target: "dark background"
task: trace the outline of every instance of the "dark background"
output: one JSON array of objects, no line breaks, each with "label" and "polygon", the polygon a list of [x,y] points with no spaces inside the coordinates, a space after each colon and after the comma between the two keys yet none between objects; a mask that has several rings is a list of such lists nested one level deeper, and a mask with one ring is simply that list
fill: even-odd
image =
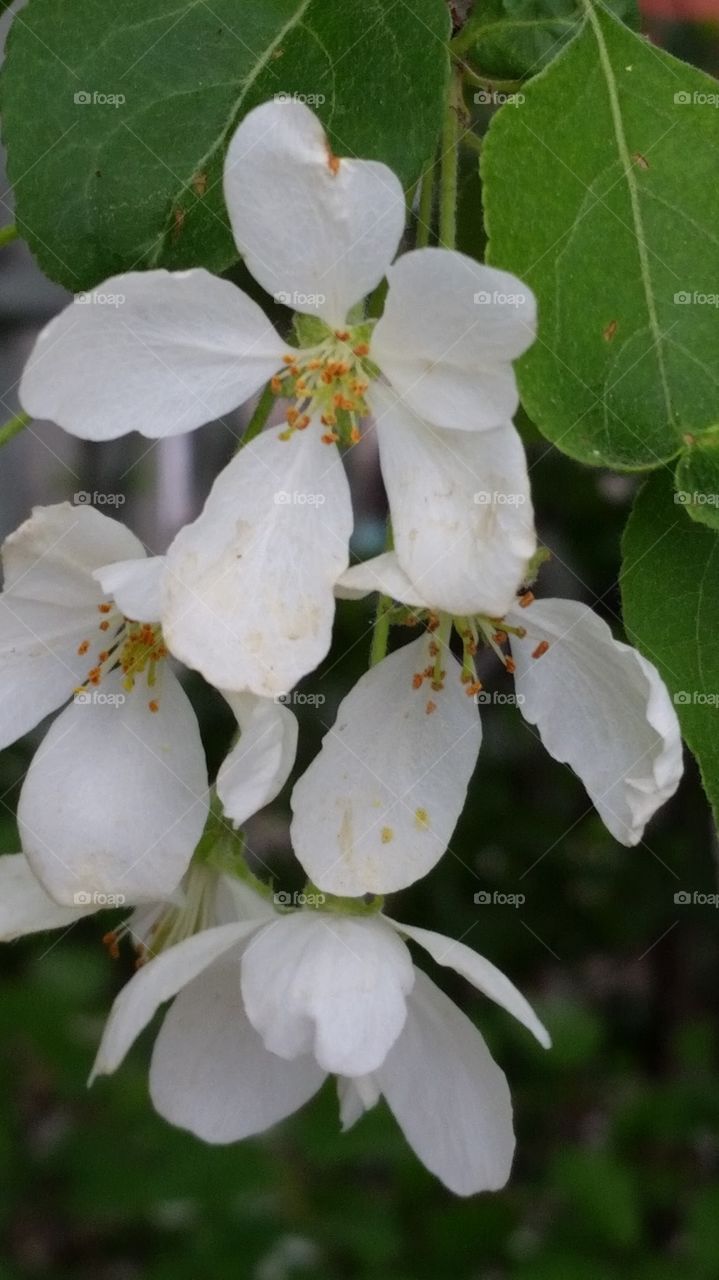
[{"label": "dark background", "polygon": [[[468,803],[447,857],[431,876],[390,904],[393,915],[461,937],[506,971],[532,1000],[552,1033],[555,1048],[546,1055],[519,1026],[446,971],[432,974],[477,1022],[511,1081],[519,1148],[509,1189],[463,1202],[446,1193],[415,1160],[383,1105],[342,1136],[331,1086],[298,1116],[259,1140],[224,1148],[207,1147],[154,1117],[147,1096],[148,1032],[116,1077],[85,1087],[109,1002],[132,970],[132,956],[109,960],[99,941],[111,917],[82,922],[63,935],[44,935],[2,948],[0,976],[0,1280],[196,1280],[200,1277],[438,1280],[712,1280],[719,1272],[719,1067],[717,1057],[717,910],[674,903],[679,890],[717,891],[717,844],[694,767],[637,850],[623,850],[605,831],[571,772],[551,761],[511,705],[484,709],[484,744]],[[135,436],[104,448],[80,443],[47,426],[27,431],[0,454],[0,531],[4,535],[25,518],[32,503],[63,500],[79,489],[123,493],[121,515],[155,552],[198,509],[212,476],[233,449],[232,431],[218,425],[155,447]],[[594,605],[621,635],[617,583],[620,540],[636,481],[580,468],[551,449],[525,424],[541,536],[554,554],[539,583],[543,594],[574,595]],[[14,385],[36,330],[64,301],[61,291],[44,281],[21,244],[0,253],[0,381],[5,419],[17,409]],[[371,609],[363,605],[340,605],[333,654],[305,687],[327,699],[318,712],[302,713],[302,769],[313,754],[339,700],[367,666]],[[302,884],[287,847],[287,795],[250,825],[250,846],[285,888]],[[370,444],[353,459],[358,554],[370,555],[381,546],[383,505]],[[14,813],[20,781],[40,737],[40,730],[0,756],[0,849],[17,849]],[[716,70],[716,28],[652,21],[652,35],[681,56]],[[191,676],[209,757],[216,768],[233,728],[218,696]],[[474,905],[481,889],[526,895],[522,907]],[[474,163],[468,156],[463,189],[467,208],[476,204]],[[0,223],[12,221],[11,196],[3,192]],[[486,687],[504,688],[496,668]]]}]

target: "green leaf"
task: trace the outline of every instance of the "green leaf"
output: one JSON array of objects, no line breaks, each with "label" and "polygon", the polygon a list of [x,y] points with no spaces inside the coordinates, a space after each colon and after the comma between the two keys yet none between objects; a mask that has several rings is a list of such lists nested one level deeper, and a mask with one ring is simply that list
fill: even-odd
[{"label": "green leaf", "polygon": [[122,0],[77,0],[61,6],[54,0],[30,0],[12,26],[2,84],[4,133],[20,228],[47,275],[78,292],[117,271],[156,266],[179,268],[196,264],[221,272],[238,260],[222,199],[222,164],[228,140],[240,119],[254,106],[278,94],[305,95],[326,124],[336,153],[383,160],[410,186],[433,151],[440,126],[448,59],[449,14],[442,0],[413,0],[411,7],[377,0],[213,0],[212,5],[187,0]]},{"label": "green leaf", "polygon": [[[455,48],[463,53],[470,66],[484,76],[499,79],[521,79],[535,74],[551,61],[580,29],[584,16],[581,0],[482,0],[455,42]],[[639,25],[636,0],[608,0],[607,7],[632,27]]]},{"label": "green leaf", "polygon": [[649,478],[638,497],[624,535],[621,583],[625,624],[634,643],[659,669],[673,697],[685,739],[698,759],[706,792],[719,815],[719,647],[719,537],[715,532],[686,518],[667,471]]},{"label": "green leaf", "polygon": [[719,427],[696,439],[692,439],[677,465],[675,479],[678,498],[693,520],[719,530]]},{"label": "green leaf", "polygon": [[719,279],[719,186],[716,179],[719,142],[717,83],[645,42],[588,0],[582,0],[589,15],[580,35],[527,88],[520,106],[507,106],[497,113],[488,132],[482,161],[490,262],[515,272],[535,289],[540,305],[539,338],[517,367],[523,404],[540,429],[566,453],[585,462],[625,469],[649,468],[678,454],[685,434],[698,434],[719,419],[719,377],[716,364],[716,308],[710,304]]}]

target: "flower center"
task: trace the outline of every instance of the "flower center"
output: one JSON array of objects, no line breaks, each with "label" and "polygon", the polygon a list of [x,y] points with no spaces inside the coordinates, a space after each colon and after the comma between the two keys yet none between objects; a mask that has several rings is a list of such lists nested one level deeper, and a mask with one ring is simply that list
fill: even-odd
[{"label": "flower center", "polygon": [[306,429],[316,417],[326,429],[321,439],[328,444],[338,443],[347,446],[357,443],[360,437],[359,422],[370,413],[365,398],[370,381],[378,375],[369,358],[369,339],[372,323],[366,323],[341,330],[329,331],[318,344],[285,355],[284,370],[271,380],[273,393],[293,402],[286,415],[287,427],[281,438],[287,439],[296,431]]},{"label": "flower center", "polygon": [[[87,692],[91,687],[96,689],[110,672],[119,670],[123,673],[122,686],[127,693],[132,692],[138,677],[145,676],[148,690],[152,690],[157,683],[157,664],[168,655],[160,625],[134,621],[123,617],[113,604],[105,602],[97,607],[101,617],[98,627],[102,637],[90,668],[83,684],[74,691],[76,695]],[[80,656],[91,652],[94,643],[89,639],[84,639],[76,650]],[[147,701],[150,711],[157,712],[159,708],[159,699],[153,696]]]},{"label": "flower center", "polygon": [[216,904],[218,874],[202,864],[193,864],[185,876],[182,888],[184,899],[180,904],[172,903],[153,904],[137,908],[125,923],[103,936],[103,941],[113,959],[118,957],[120,942],[129,939],[137,954],[136,964],[138,968],[171,947],[218,923]]}]

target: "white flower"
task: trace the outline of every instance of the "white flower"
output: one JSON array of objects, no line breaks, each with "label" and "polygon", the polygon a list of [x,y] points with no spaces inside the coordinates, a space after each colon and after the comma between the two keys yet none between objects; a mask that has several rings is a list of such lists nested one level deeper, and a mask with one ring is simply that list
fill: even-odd
[{"label": "white flower", "polygon": [[453,968],[522,1022],[547,1047],[548,1035],[522,996],[495,967],[467,947],[431,931],[401,925],[379,914],[351,916],[304,909],[266,922],[246,920],[212,929],[176,946],[140,970],[114,1001],[92,1075],[113,1072],[162,1002],[177,995],[155,1042],[149,1086],[155,1107],[168,1120],[211,1142],[229,1142],[260,1132],[297,1109],[317,1091],[328,1073],[337,1075],[345,1127],[383,1094],[413,1149],[429,1169],[459,1195],[501,1187],[508,1177],[514,1147],[510,1099],[506,1082],[475,1027],[426,976],[414,968],[402,934],[423,946],[438,963]]},{"label": "white flower", "polygon": [[[177,886],[201,837],[208,811],[208,786],[205,759],[195,714],[168,662],[158,617],[157,587],[163,570],[160,561],[147,559],[140,541],[124,526],[90,508],[61,504],[38,509],[3,545],[5,587],[0,599],[0,747],[10,744],[72,698],[50,728],[30,765],[19,799],[18,820],[23,850],[48,893],[66,907],[89,894],[124,895],[133,902],[163,898]],[[222,767],[218,785],[227,814],[237,824],[270,800],[283,785],[294,757],[297,723],[287,707],[228,697],[242,728],[247,730]]]},{"label": "white flower", "polygon": [[324,738],[321,751],[294,787],[291,802],[294,816],[291,830],[293,847],[309,878],[324,892],[350,897],[395,892],[426,874],[443,856],[459,817],[480,749],[481,731],[478,715],[460,680],[461,667],[449,651],[441,653],[442,677],[424,676],[434,667],[436,645],[430,633],[399,649],[364,674],[342,702],[334,725]]},{"label": "white flower", "polygon": [[[656,668],[632,647],[614,639],[608,625],[584,604],[564,599],[535,600],[530,592],[503,614],[512,659],[505,658],[493,635],[503,628],[497,616],[481,618],[455,620],[458,630],[489,642],[515,676],[516,701],[524,718],[536,728],[549,754],[576,771],[610,833],[625,846],[637,845],[652,814],[675,792],[683,771],[681,738],[677,717],[666,687]],[[357,839],[346,849],[337,819],[339,796],[336,776],[358,731],[356,724],[348,730],[342,744],[334,731],[326,738],[322,751],[295,788],[295,846],[309,876],[321,887],[333,893],[342,858],[349,863],[355,884],[374,880],[375,866]],[[348,570],[338,585],[338,594],[358,598],[378,590],[418,610],[429,608],[392,553],[388,553]],[[380,734],[381,706],[368,703],[363,731],[368,741]],[[383,768],[383,780],[401,797],[405,785],[397,766]],[[325,832],[322,854],[308,848],[314,826]],[[465,688],[481,706],[481,685],[472,681]],[[368,675],[379,683],[382,663]],[[301,797],[303,819],[298,827],[297,808]],[[395,741],[393,754],[400,759],[402,749]],[[365,723],[371,716],[374,729]]]},{"label": "white flower", "polygon": [[[239,289],[199,268],[178,274],[154,271],[116,276],[66,309],[41,334],[23,375],[20,392],[23,408],[85,438],[108,440],[135,428],[153,438],[190,430],[239,406],[271,378],[277,393],[292,399],[285,433],[266,432],[236,457],[216,481],[204,512],[171,547],[163,624],[170,650],[220,687],[276,696],[320,662],[330,644],[334,582],[347,566],[347,544],[352,525],[349,492],[335,441],[348,445],[357,440],[359,420],[372,413],[376,421],[383,474],[391,506],[397,554],[404,568],[441,607],[458,612],[506,608],[535,544],[523,453],[510,422],[518,402],[512,363],[534,338],[535,306],[531,292],[515,278],[442,248],[409,251],[391,266],[405,222],[405,198],[397,177],[382,163],[335,157],[318,118],[302,103],[274,101],[249,112],[230,141],[224,169],[225,200],[236,241],[249,269],[267,292],[315,321],[301,349],[288,350],[259,307]],[[481,583],[476,571],[490,514],[473,508],[475,492],[517,493],[522,501],[501,514],[505,585]],[[386,275],[390,286],[384,313],[378,322],[357,322],[353,309]],[[99,305],[108,295],[123,300],[119,306]]]}]

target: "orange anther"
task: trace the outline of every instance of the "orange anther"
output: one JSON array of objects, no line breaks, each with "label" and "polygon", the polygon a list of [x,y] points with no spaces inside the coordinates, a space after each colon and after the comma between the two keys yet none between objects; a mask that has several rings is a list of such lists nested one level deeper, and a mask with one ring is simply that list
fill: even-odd
[{"label": "orange anther", "polygon": [[116,959],[119,957],[118,934],[114,931],[110,931],[103,936],[102,941],[103,944],[107,949],[112,959]]},{"label": "orange anther", "polygon": [[98,609],[101,613],[106,614],[112,611],[112,604],[106,602],[98,605]]},{"label": "orange anther", "polygon": [[369,347],[367,343],[361,343],[353,348],[353,352],[356,356],[361,357],[367,356],[369,353]]},{"label": "orange anther", "polygon": [[508,673],[513,674],[516,670],[516,663],[511,657],[507,657],[504,661],[505,668]]},{"label": "orange anther", "polygon": [[430,715],[437,709],[437,705],[433,700],[429,700],[426,705],[426,714]]},{"label": "orange anther", "polygon": [[80,657],[81,656],[88,652],[89,646],[89,640],[85,640],[78,646],[77,653]]},{"label": "orange anther", "polygon": [[535,659],[539,658],[545,653],[546,653],[549,647],[549,642],[546,640],[542,640],[538,645],[531,655]]},{"label": "orange anther", "polygon": [[276,375],[272,377],[270,385],[272,392],[276,395],[280,395],[282,390],[282,384],[281,380],[279,376]]},{"label": "orange anther", "polygon": [[414,673],[412,681],[412,687],[415,689],[419,689],[423,683],[424,675],[421,673]]},{"label": "orange anther", "polygon": [[521,607],[525,608],[532,604],[535,598],[533,593],[531,591],[527,591],[520,597],[518,602]]},{"label": "orange anther", "polygon": [[159,702],[154,699],[148,702],[148,706],[150,711],[154,713],[159,712]]},{"label": "orange anther", "polygon": [[103,620],[99,625],[99,629],[104,632],[109,629],[110,624],[108,620]]}]

